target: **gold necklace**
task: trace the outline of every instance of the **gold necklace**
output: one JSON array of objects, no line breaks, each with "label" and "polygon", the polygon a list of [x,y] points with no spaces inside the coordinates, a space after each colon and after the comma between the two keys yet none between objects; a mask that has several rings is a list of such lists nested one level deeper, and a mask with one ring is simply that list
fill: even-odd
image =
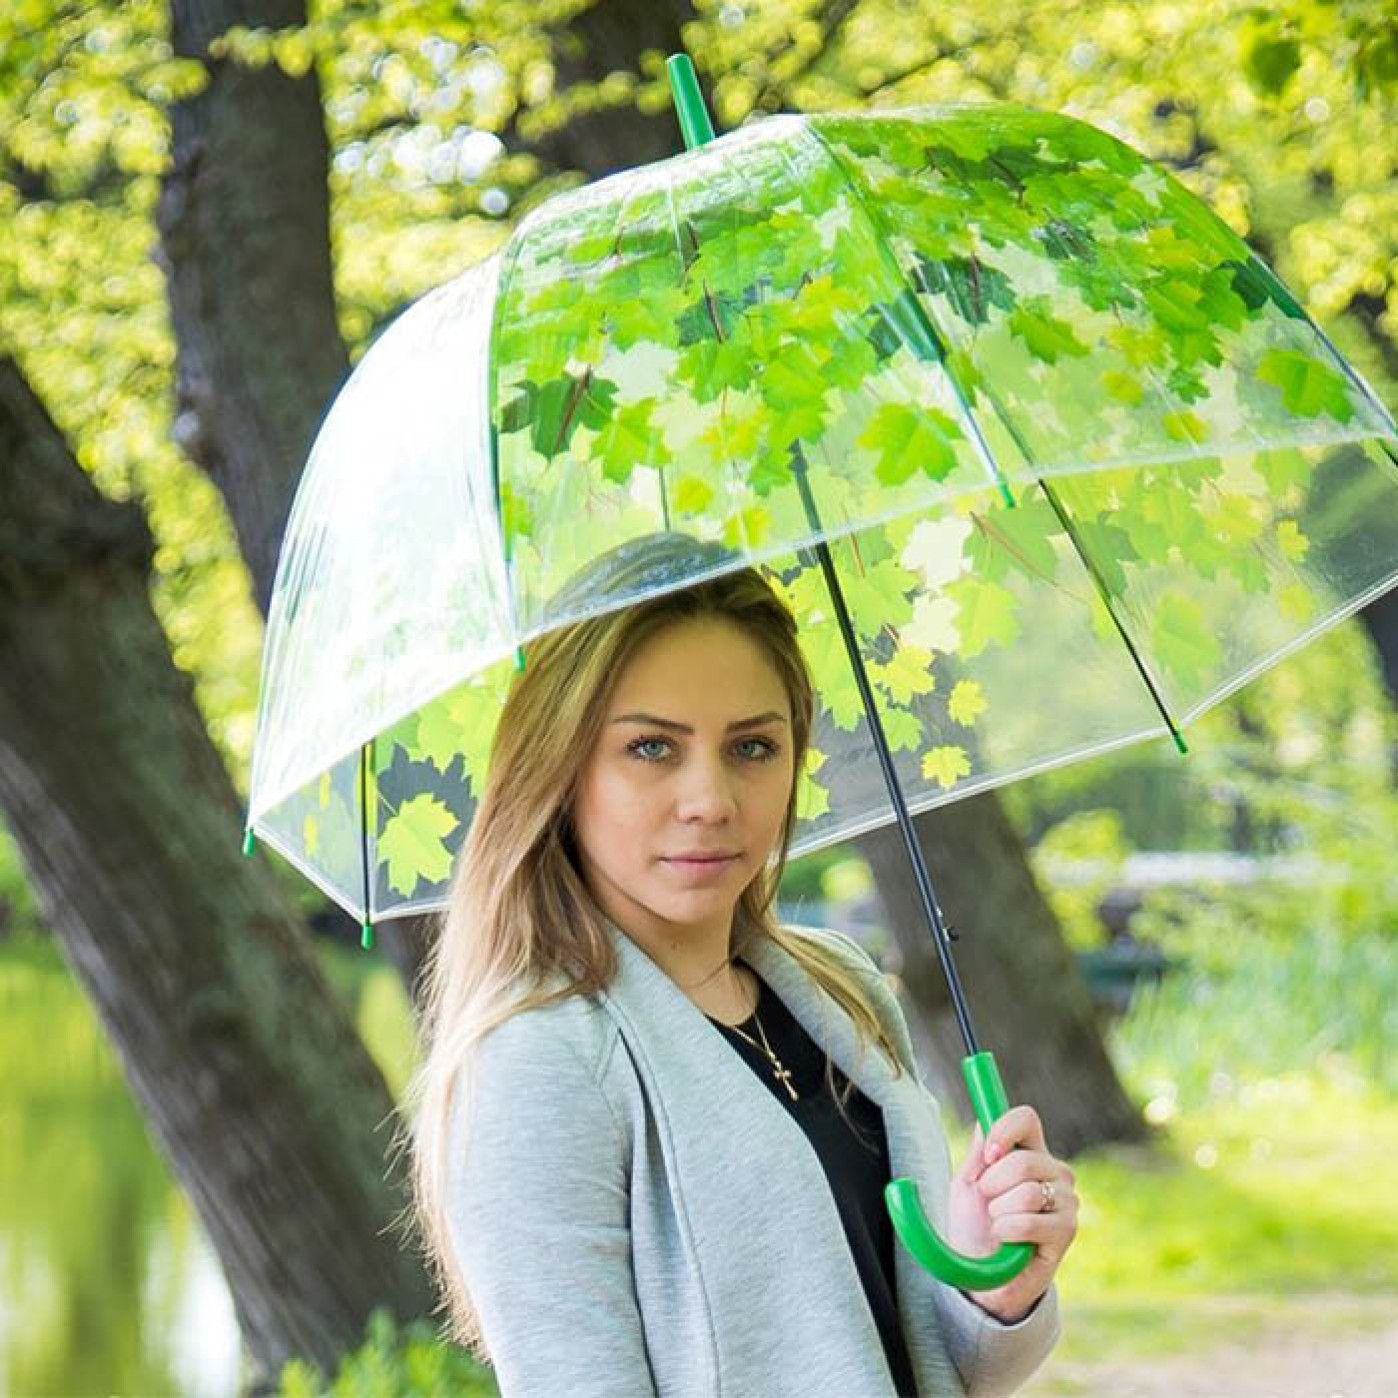
[{"label": "gold necklace", "polygon": [[793,1101],[798,1100],[799,1095],[791,1082],[791,1073],[782,1064],[779,1058],[772,1050],[762,1027],[754,1005],[753,1017],[762,1038],[760,1045],[735,1025],[727,1026],[749,1043],[765,1052],[773,1068],[774,1074],[786,1089]]}]

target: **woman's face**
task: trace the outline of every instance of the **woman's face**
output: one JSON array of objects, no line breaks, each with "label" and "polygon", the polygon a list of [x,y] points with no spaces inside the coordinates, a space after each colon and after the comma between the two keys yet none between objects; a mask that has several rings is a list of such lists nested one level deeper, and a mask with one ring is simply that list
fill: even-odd
[{"label": "woman's face", "polygon": [[709,617],[674,623],[646,639],[620,673],[597,741],[585,761],[572,813],[585,879],[605,912],[628,932],[651,936],[713,937],[719,950],[726,946],[736,899],[762,868],[779,835],[793,781],[791,714],[785,687],[760,645],[730,619]]}]

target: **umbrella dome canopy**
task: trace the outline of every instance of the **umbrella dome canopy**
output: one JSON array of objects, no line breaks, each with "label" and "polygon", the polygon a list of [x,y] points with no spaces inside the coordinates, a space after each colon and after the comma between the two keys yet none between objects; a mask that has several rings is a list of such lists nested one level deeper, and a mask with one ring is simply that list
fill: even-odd
[{"label": "umbrella dome canopy", "polygon": [[410,306],[365,353],[322,424],[290,514],[268,621],[248,823],[359,918],[436,909],[479,792],[518,645],[554,626],[701,579],[682,570],[623,588],[600,572],[596,594],[566,584],[598,554],[664,530],[724,545],[722,568],[759,564],[796,613],[820,698],[793,855],[893,818],[811,541],[830,539],[911,811],[1179,727],[1281,656],[1398,582],[1398,429],[1367,386],[1246,243],[1176,180],[1112,136],[1068,117],[1002,104],[763,119],[677,157],[555,197],[522,221],[502,250]]}]

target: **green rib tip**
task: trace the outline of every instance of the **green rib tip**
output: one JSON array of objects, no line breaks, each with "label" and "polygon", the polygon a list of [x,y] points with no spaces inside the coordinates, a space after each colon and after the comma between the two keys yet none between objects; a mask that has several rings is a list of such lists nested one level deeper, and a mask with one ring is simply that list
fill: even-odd
[{"label": "green rib tip", "polygon": [[256,838],[253,828],[249,827],[245,829],[242,845],[242,853],[244,857],[250,857],[254,854],[256,847]]},{"label": "green rib tip", "polygon": [[372,949],[373,944],[373,927],[371,922],[366,920],[361,924],[361,947],[366,950]]},{"label": "green rib tip", "polygon": [[1174,731],[1173,736],[1176,747],[1181,754],[1187,754],[1188,750],[1184,737],[1179,731]]},{"label": "green rib tip", "polygon": [[665,63],[681,133],[687,149],[692,149],[714,139],[715,131],[702,95],[692,61],[687,53],[670,55]]},{"label": "green rib tip", "polygon": [[517,646],[515,653],[515,661],[517,671],[522,672],[525,668],[525,654],[523,646]]}]

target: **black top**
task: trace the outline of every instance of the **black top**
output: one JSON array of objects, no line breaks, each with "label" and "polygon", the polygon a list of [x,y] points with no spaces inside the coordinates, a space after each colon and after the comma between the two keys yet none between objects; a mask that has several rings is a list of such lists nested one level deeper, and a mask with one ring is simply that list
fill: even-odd
[{"label": "black top", "polygon": [[[758,1043],[750,1045],[733,1027],[707,1015],[804,1130],[823,1165],[882,1342],[898,1395],[916,1395],[917,1388],[897,1309],[894,1276],[894,1233],[882,1191],[892,1175],[881,1109],[857,1087],[851,1091],[842,1115],[825,1081],[826,1056],[782,1002],[753,971],[759,989],[755,1013],[737,1027]],[[799,1099],[793,1101],[763,1050],[755,1019],[759,1019],[768,1043],[789,1075]],[[834,1080],[842,1093],[848,1080],[837,1066],[832,1065]]]}]

